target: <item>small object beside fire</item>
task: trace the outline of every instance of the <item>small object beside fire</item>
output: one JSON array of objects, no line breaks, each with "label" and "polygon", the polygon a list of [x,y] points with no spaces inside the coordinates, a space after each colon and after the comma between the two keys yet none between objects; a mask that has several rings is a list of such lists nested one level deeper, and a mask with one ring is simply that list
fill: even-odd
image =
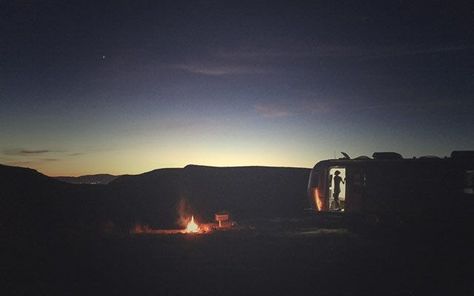
[{"label": "small object beside fire", "polygon": [[218,228],[229,228],[233,226],[233,224],[230,219],[229,214],[230,213],[225,212],[215,213],[215,221],[218,222]]}]

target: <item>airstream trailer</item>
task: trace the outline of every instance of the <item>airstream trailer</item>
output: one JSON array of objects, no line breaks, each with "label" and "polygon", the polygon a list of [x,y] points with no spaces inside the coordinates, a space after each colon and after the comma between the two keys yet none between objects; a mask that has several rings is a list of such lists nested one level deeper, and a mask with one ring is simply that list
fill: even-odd
[{"label": "airstream trailer", "polygon": [[370,216],[385,217],[389,216],[404,217],[437,216],[441,214],[457,212],[462,209],[472,208],[474,200],[474,151],[453,151],[450,157],[442,158],[430,156],[408,159],[403,158],[400,154],[392,152],[375,152],[371,158],[365,156],[351,159],[344,152],[345,158],[326,160],[317,163],[311,171],[308,187],[308,194],[311,210],[317,213],[339,213],[345,216]]}]

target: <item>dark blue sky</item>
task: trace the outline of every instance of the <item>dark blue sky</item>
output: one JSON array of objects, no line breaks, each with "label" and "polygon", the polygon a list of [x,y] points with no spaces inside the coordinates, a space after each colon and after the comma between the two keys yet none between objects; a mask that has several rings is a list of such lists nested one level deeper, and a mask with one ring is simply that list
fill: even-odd
[{"label": "dark blue sky", "polygon": [[470,1],[435,2],[428,6],[407,1],[378,1],[374,3],[359,1],[262,1],[237,2],[219,1],[1,1],[0,9],[0,163],[33,167],[51,175],[97,173],[137,173],[160,167],[175,167],[193,163],[213,165],[274,165],[311,167],[315,162],[343,151],[355,156],[380,151],[398,151],[407,157],[431,154],[442,156],[449,154],[451,150],[474,149],[474,97],[474,10]]}]

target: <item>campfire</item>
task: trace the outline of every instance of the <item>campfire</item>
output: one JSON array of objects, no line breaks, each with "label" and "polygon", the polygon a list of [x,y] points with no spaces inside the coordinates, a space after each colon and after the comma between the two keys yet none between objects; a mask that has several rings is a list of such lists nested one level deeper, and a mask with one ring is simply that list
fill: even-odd
[{"label": "campfire", "polygon": [[198,224],[195,220],[193,215],[184,229],[183,228],[179,229],[155,229],[147,225],[136,224],[134,228],[129,231],[133,234],[197,234],[206,233],[211,231],[211,227],[206,224]]},{"label": "campfire", "polygon": [[186,233],[197,233],[201,232],[201,230],[199,226],[194,220],[194,216],[192,216],[190,221],[188,223],[184,231]]},{"label": "campfire", "polygon": [[153,228],[148,225],[136,224],[130,231],[131,234],[200,234],[209,233],[215,230],[224,230],[233,228],[234,222],[229,219],[229,214],[226,212],[220,212],[215,215],[215,221],[218,223],[199,223],[195,220],[194,215],[191,215],[191,218],[183,218],[182,222],[186,220],[185,225],[181,224],[185,228],[177,229],[159,229]]}]

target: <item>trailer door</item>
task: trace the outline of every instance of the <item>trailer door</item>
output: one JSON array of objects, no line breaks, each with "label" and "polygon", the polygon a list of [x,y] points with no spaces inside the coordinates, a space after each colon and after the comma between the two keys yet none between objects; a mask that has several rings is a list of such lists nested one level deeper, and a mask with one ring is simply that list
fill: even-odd
[{"label": "trailer door", "polygon": [[358,167],[351,167],[347,169],[346,186],[346,193],[347,197],[345,203],[345,210],[349,212],[358,212],[363,211],[365,199],[366,191],[366,186],[367,178],[366,173],[364,168]]}]

